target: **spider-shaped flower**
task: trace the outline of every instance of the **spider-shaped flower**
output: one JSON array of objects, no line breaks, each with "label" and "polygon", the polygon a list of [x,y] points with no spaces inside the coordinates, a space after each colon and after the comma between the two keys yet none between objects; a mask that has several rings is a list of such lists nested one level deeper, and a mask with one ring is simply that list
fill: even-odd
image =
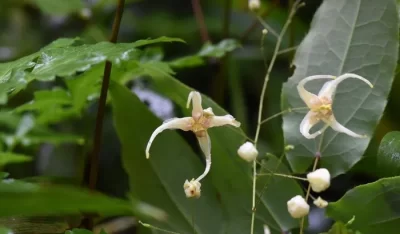
[{"label": "spider-shaped flower", "polygon": [[231,125],[236,127],[240,127],[240,122],[236,121],[234,117],[230,115],[220,116],[215,116],[211,107],[203,110],[201,94],[195,91],[189,93],[187,104],[187,108],[189,108],[191,100],[193,106],[192,113],[192,117],[174,118],[166,121],[160,126],[155,130],[151,136],[146,148],[146,158],[149,158],[149,153],[150,147],[153,141],[158,134],[167,129],[180,129],[184,131],[190,131],[194,132],[198,140],[200,147],[204,154],[206,159],[206,167],[204,173],[194,180],[198,182],[206,176],[210,169],[211,165],[211,143],[210,138],[207,132],[208,128],[216,127],[226,125]]},{"label": "spider-shaped flower", "polygon": [[[319,135],[323,132],[330,126],[334,131],[341,132],[353,137],[360,138],[365,137],[365,135],[361,135],[353,132],[337,122],[332,111],[332,104],[334,95],[337,87],[339,83],[348,78],[355,78],[363,81],[373,88],[373,86],[370,81],[358,75],[350,73],[347,73],[337,77],[329,75],[320,75],[310,76],[300,81],[297,87],[300,96],[310,110],[306,115],[302,121],[300,125],[300,131],[303,136],[309,139],[314,138]],[[317,79],[333,79],[325,83],[317,95],[314,94],[308,91],[303,86],[308,82]],[[325,126],[317,132],[311,134],[309,133],[310,129],[320,121],[324,121]]]}]

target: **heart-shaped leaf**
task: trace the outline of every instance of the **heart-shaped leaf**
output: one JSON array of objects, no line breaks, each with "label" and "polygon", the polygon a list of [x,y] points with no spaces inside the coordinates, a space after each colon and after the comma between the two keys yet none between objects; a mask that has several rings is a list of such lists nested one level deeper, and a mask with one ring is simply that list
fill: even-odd
[{"label": "heart-shaped leaf", "polygon": [[[333,112],[338,122],[357,133],[369,135],[366,139],[353,138],[342,133],[338,133],[328,129],[323,136],[321,146],[319,143],[320,139],[314,140],[307,139],[300,134],[299,126],[305,114],[292,113],[283,117],[283,129],[286,142],[295,146],[294,150],[288,152],[287,157],[292,167],[295,172],[305,172],[310,166],[317,151],[322,154],[321,165],[331,171],[332,177],[345,172],[359,161],[367,147],[375,127],[380,119],[387,102],[387,97],[392,84],[397,60],[398,42],[398,19],[395,0],[358,0],[354,1],[340,0],[325,0],[316,13],[314,17],[310,31],[299,47],[294,62],[296,69],[294,74],[283,87],[283,109],[306,106],[298,95],[296,87],[299,81],[310,75],[324,74],[337,76],[346,73],[355,73],[364,77],[376,86],[372,89],[355,79],[346,80],[339,85],[333,103]],[[313,81],[305,88],[315,93],[321,88],[321,82]]]}]

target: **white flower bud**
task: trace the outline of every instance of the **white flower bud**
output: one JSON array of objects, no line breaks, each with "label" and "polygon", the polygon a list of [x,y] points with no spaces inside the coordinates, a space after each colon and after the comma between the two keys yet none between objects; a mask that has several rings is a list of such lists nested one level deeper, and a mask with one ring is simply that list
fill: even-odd
[{"label": "white flower bud", "polygon": [[271,232],[268,226],[267,225],[263,225],[264,229],[264,234],[271,234]]},{"label": "white flower bud", "polygon": [[328,170],[324,168],[321,168],[307,174],[307,179],[309,182],[313,191],[316,192],[321,192],[327,189],[330,185],[330,174]]},{"label": "white flower bud", "polygon": [[200,186],[201,188],[201,183],[198,181],[193,179],[189,182],[190,181],[186,180],[183,187],[187,198],[193,198],[191,197],[198,198],[201,196],[201,191]]},{"label": "white flower bud", "polygon": [[260,0],[249,0],[248,5],[248,6],[251,11],[255,11],[259,9],[261,4],[260,5]]},{"label": "white flower bud", "polygon": [[263,29],[262,32],[263,36],[264,35],[268,34],[268,30],[267,29]]},{"label": "white flower bud", "polygon": [[307,215],[309,212],[310,207],[302,196],[298,195],[288,201],[287,204],[288,210],[290,214],[293,218],[301,218]]},{"label": "white flower bud", "polygon": [[320,208],[326,208],[324,207],[328,206],[328,202],[324,200],[320,197],[319,196],[316,200],[315,199],[313,203],[315,203],[313,204]]},{"label": "white flower bud", "polygon": [[240,157],[245,160],[249,162],[255,161],[258,155],[258,152],[253,143],[249,142],[247,142],[240,146],[237,152]]}]

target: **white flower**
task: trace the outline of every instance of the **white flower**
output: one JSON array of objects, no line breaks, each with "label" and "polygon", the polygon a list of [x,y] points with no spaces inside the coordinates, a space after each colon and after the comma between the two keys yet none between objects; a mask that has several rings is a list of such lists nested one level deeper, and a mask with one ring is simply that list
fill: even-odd
[{"label": "white flower", "polygon": [[313,201],[314,205],[315,205],[320,208],[324,208],[328,206],[328,202],[324,200],[320,197],[318,197],[315,201],[314,199],[314,203]]},{"label": "white flower", "polygon": [[293,218],[301,218],[307,215],[309,212],[310,207],[302,196],[298,195],[288,201],[287,204],[288,210],[290,214]]},{"label": "white flower", "polygon": [[245,160],[249,162],[255,161],[258,155],[258,152],[256,148],[253,143],[249,142],[247,142],[240,146],[237,152],[240,157]]},{"label": "white flower", "polygon": [[330,185],[330,174],[328,170],[324,168],[321,168],[307,174],[307,179],[309,182],[313,191],[316,192],[321,192],[327,189]]},{"label": "white flower", "polygon": [[[300,131],[304,137],[310,139],[314,138],[319,135],[323,132],[330,126],[334,131],[341,132],[353,137],[360,138],[365,137],[365,135],[360,135],[348,129],[339,123],[336,120],[332,111],[332,104],[334,95],[337,87],[339,83],[348,78],[354,78],[359,79],[363,81],[373,88],[373,86],[370,81],[358,75],[350,73],[347,73],[337,77],[329,75],[320,75],[310,76],[300,81],[297,87],[300,96],[310,110],[306,115],[300,125]],[[333,79],[325,83],[317,95],[310,92],[305,89],[304,86],[308,81],[316,80],[317,79]],[[322,120],[326,124],[322,129],[312,134],[309,133],[311,128],[315,125]]]},{"label": "white flower", "polygon": [[186,180],[183,187],[187,198],[193,198],[191,197],[198,198],[201,196],[201,191],[200,186],[201,188],[201,183],[198,181],[194,179],[193,179],[189,182],[190,181]]},{"label": "white flower", "polygon": [[192,113],[192,117],[174,118],[166,121],[160,126],[155,130],[151,136],[146,148],[146,158],[149,158],[150,154],[149,153],[150,148],[153,141],[158,134],[167,129],[180,129],[184,131],[190,131],[194,132],[198,140],[201,149],[205,156],[206,160],[206,167],[204,173],[195,180],[199,181],[205,177],[208,173],[210,169],[211,165],[211,142],[207,130],[209,128],[221,126],[226,125],[231,125],[236,127],[240,127],[240,122],[236,121],[235,118],[230,115],[220,116],[215,116],[211,107],[203,110],[202,106],[202,102],[201,93],[194,91],[189,93],[187,104],[187,108],[189,108],[191,100],[193,106]]},{"label": "white flower", "polygon": [[268,226],[267,225],[263,225],[264,230],[264,234],[271,234],[271,232]]},{"label": "white flower", "polygon": [[255,11],[259,9],[261,5],[260,2],[260,0],[249,0],[248,2],[248,6],[251,11]]}]

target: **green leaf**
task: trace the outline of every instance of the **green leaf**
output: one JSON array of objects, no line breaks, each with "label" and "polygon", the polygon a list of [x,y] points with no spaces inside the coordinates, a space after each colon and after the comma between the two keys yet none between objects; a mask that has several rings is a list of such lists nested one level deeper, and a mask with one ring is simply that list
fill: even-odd
[{"label": "green leaf", "polygon": [[400,174],[400,131],[393,131],[395,132],[390,132],[385,135],[381,141],[378,152],[377,163],[376,168],[377,166],[377,173],[381,176],[387,177],[391,176],[395,176]]},{"label": "green leaf", "polygon": [[185,41],[181,39],[177,38],[174,38],[162,36],[163,37],[161,37],[154,39],[147,39],[139,40],[133,43],[132,44],[133,47],[139,47],[148,45],[157,43],[172,42],[178,42],[185,43]]},{"label": "green leaf", "polygon": [[[8,164],[19,163],[28,162],[32,160],[32,157],[20,154],[18,154],[10,152],[0,152],[0,168]],[[1,175],[0,177],[1,179]]]},{"label": "green leaf", "polygon": [[331,229],[327,232],[321,233],[322,234],[362,234],[361,232],[357,231],[355,231],[355,232],[347,227],[347,225],[342,222],[338,221],[340,222],[335,222]]},{"label": "green leaf", "polygon": [[[241,130],[233,127],[211,128],[209,132],[211,138],[212,152],[213,158],[211,171],[209,176],[213,184],[220,194],[222,204],[227,215],[226,219],[226,233],[244,233],[248,232],[250,223],[252,186],[251,173],[249,164],[237,156],[237,150],[241,144],[245,142],[247,137]],[[279,192],[280,196],[275,196],[267,192],[263,194],[262,201],[257,208],[256,230],[255,233],[263,233],[263,224],[267,224],[273,231],[278,233],[284,230],[288,230],[298,226],[297,220],[291,218],[284,207],[287,201],[286,197],[291,197],[303,193],[299,186],[286,180],[280,182],[281,184],[280,188],[285,187],[285,189]],[[157,90],[174,101],[180,107],[187,117],[191,114],[191,110],[186,109],[186,103],[189,92],[193,90],[170,76],[159,75],[150,77]],[[216,115],[224,115],[228,113],[210,99],[203,95],[203,108],[211,107]],[[153,148],[157,148],[157,143],[155,140]],[[243,217],[243,212],[250,215]],[[165,152],[164,146],[160,151]],[[160,136],[158,143],[162,141]],[[173,157],[171,153],[167,157]],[[242,217],[240,221],[236,217]],[[283,171],[284,168],[277,168]],[[281,180],[274,180],[274,182]]]},{"label": "green leaf", "polygon": [[[392,83],[396,66],[398,46],[398,18],[395,0],[360,0],[356,1],[336,0],[326,0],[320,7],[314,17],[310,31],[297,50],[294,62],[296,69],[293,76],[284,84],[282,96],[282,109],[306,106],[297,94],[296,86],[300,80],[310,75],[325,74],[337,76],[346,73],[355,73],[364,77],[376,85],[373,89],[355,79],[346,80],[338,87],[333,106],[333,112],[337,120],[346,127],[360,134],[366,134],[370,137],[364,139],[352,138],[342,133],[338,133],[329,128],[324,135],[320,150],[322,156],[321,165],[329,170],[332,176],[336,176],[345,172],[358,162],[366,149],[373,134],[374,130],[382,115]],[[311,166],[318,147],[320,137],[316,140],[309,140],[300,134],[299,126],[306,113],[291,113],[283,117],[283,128],[286,143],[294,145],[295,149],[287,153],[287,157],[293,170],[297,172],[304,172]],[[306,88],[315,94],[321,87],[321,82],[311,82]]]},{"label": "green leaf", "polygon": [[56,15],[63,15],[79,11],[80,10],[85,7],[82,1],[83,0],[69,0],[67,1],[63,0],[59,1],[49,0],[33,0],[42,11],[49,14]]},{"label": "green leaf", "polygon": [[241,46],[238,41],[233,39],[225,39],[214,45],[209,42],[203,45],[200,51],[194,55],[182,57],[169,62],[170,65],[175,68],[192,67],[202,65],[204,64],[206,58],[209,57],[220,58],[226,55],[227,53],[232,51]]},{"label": "green leaf", "polygon": [[[137,215],[142,217],[153,218],[159,220],[164,218],[164,214],[160,211],[154,212],[149,212],[148,205],[144,205],[137,201],[131,202],[106,196],[102,194],[76,187],[56,185],[44,185],[28,183],[11,179],[7,179],[0,182],[0,196],[3,200],[0,204],[0,216],[13,216],[22,215],[27,216],[50,215],[62,215],[79,214],[82,212],[95,212],[104,215]],[[152,207],[152,211],[156,208]]]},{"label": "green leaf", "polygon": [[116,83],[111,83],[110,92],[112,99],[113,112],[116,129],[122,145],[123,164],[129,176],[131,192],[140,199],[161,208],[169,214],[168,223],[161,223],[156,226],[185,233],[193,232],[192,223],[193,218],[197,233],[220,233],[223,223],[221,207],[216,199],[217,195],[215,190],[207,180],[202,184],[202,195],[200,199],[193,201],[186,198],[183,188],[183,183],[187,180],[202,174],[203,168],[202,163],[181,137],[175,132],[170,132],[166,135],[160,135],[151,150],[151,158],[146,160],[144,150],[151,133],[162,123],[147,108],[143,103],[127,89]]},{"label": "green leaf", "polygon": [[13,233],[10,229],[3,227],[0,226],[0,234],[12,234]]},{"label": "green leaf", "polygon": [[374,234],[379,233],[394,234],[398,234],[398,225],[400,217],[400,203],[398,198],[400,193],[400,177],[393,177],[379,180],[375,182],[359,186],[349,191],[337,202],[329,203],[326,211],[328,216],[333,218],[338,221],[346,222],[355,216],[355,219],[350,226],[350,228],[357,230],[364,234]]}]

